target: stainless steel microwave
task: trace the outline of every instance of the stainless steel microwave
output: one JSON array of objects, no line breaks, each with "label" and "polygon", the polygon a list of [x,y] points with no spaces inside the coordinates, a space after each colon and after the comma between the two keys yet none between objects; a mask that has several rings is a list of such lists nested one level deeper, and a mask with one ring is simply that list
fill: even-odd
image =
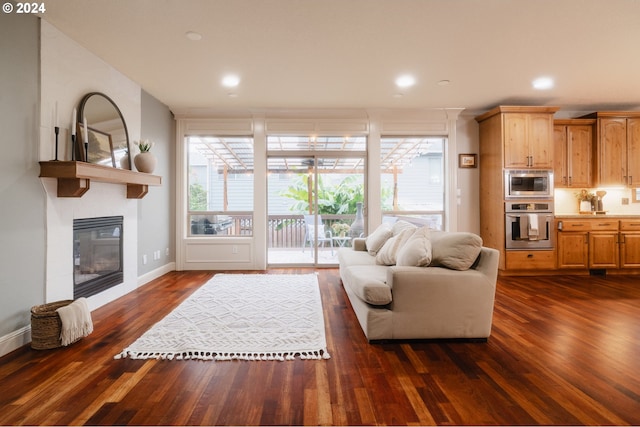
[{"label": "stainless steel microwave", "polygon": [[553,198],[553,170],[504,170],[505,199],[517,199],[540,198],[550,199]]}]

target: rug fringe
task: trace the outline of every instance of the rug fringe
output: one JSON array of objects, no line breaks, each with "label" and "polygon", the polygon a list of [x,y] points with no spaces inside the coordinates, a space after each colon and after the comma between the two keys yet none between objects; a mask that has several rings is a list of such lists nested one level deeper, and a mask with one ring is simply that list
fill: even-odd
[{"label": "rug fringe", "polygon": [[237,360],[260,361],[283,361],[295,360],[297,354],[301,360],[315,360],[330,359],[331,357],[326,348],[321,350],[301,352],[235,352],[231,353],[225,352],[220,353],[216,352],[210,352],[196,351],[177,353],[147,352],[137,352],[125,350],[113,357],[117,360],[128,357],[135,360],[139,359],[176,360],[211,360],[220,361]]}]

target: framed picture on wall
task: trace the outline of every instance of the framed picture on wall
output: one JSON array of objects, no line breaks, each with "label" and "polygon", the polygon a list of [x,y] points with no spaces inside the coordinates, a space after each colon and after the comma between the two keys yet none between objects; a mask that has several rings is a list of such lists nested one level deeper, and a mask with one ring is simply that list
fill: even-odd
[{"label": "framed picture on wall", "polygon": [[459,168],[476,168],[477,166],[477,154],[459,154]]},{"label": "framed picture on wall", "polygon": [[[111,167],[115,167],[115,160],[113,150],[113,144],[111,135],[105,132],[89,127],[88,130],[88,159],[86,159],[89,163],[93,163]],[[84,130],[81,128],[81,135]]]}]

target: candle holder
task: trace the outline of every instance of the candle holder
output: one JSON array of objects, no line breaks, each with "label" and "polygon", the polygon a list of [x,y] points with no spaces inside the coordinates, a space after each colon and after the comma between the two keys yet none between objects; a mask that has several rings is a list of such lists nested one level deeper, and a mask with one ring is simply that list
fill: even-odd
[{"label": "candle holder", "polygon": [[54,127],[55,139],[55,157],[53,161],[58,161],[58,146],[59,142],[58,141],[59,131],[59,127],[57,126]]},{"label": "candle holder", "polygon": [[76,135],[73,135],[72,133],[71,138],[72,143],[71,146],[71,160],[73,161],[77,160],[75,159],[76,149]]},{"label": "candle holder", "polygon": [[85,162],[89,163],[88,152],[88,142],[84,142],[84,146]]}]

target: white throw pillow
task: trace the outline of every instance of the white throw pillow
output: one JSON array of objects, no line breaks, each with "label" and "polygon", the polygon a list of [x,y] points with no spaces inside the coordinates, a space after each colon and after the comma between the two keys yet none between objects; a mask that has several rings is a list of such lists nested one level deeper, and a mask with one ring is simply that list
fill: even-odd
[{"label": "white throw pillow", "polygon": [[433,256],[430,266],[444,266],[456,270],[467,270],[472,266],[480,254],[483,242],[480,236],[469,232],[432,232],[430,236]]},{"label": "white throw pillow", "polygon": [[396,261],[396,265],[401,266],[427,266],[431,263],[432,257],[432,248],[430,240],[429,241],[430,230],[427,226],[417,229],[400,249],[397,254]]},{"label": "white throw pillow", "polygon": [[392,231],[390,225],[382,223],[371,235],[366,237],[365,243],[369,254],[375,256],[376,254],[384,244],[392,235]]},{"label": "white throw pillow", "polygon": [[383,265],[395,265],[398,251],[413,234],[415,230],[415,226],[414,228],[408,228],[400,232],[399,234],[388,239],[377,253],[376,258],[376,263]]},{"label": "white throw pillow", "polygon": [[393,224],[391,228],[393,233],[393,236],[396,236],[406,229],[410,229],[414,231],[418,228],[413,224],[412,224],[407,221],[403,220],[399,220]]}]

